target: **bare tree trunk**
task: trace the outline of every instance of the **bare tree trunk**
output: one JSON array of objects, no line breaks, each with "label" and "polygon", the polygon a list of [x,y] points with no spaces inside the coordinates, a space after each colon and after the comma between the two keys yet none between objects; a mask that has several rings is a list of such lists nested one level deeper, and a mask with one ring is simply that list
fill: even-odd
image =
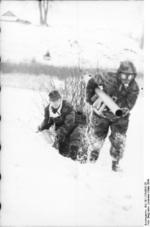
[{"label": "bare tree trunk", "polygon": [[49,1],[47,0],[43,1],[45,2],[44,9],[44,14],[45,18],[44,19],[44,24],[47,25],[48,25],[47,21],[48,11],[48,5]]},{"label": "bare tree trunk", "polygon": [[39,8],[40,16],[40,24],[42,25],[43,24],[43,20],[42,7],[42,1],[40,0],[38,0],[39,4]]},{"label": "bare tree trunk", "polygon": [[48,25],[47,21],[48,9],[49,4],[49,0],[38,0],[39,4],[40,19],[40,24],[43,25]]}]

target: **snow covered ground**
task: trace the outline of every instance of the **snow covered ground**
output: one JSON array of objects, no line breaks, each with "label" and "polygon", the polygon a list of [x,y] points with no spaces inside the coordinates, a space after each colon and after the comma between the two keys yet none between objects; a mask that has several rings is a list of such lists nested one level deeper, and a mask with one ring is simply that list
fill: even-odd
[{"label": "snow covered ground", "polygon": [[143,124],[143,95],[140,96],[132,113],[128,134],[127,144],[124,158],[121,163],[123,168],[123,173],[115,173],[111,171],[111,159],[109,155],[109,142],[107,139],[103,148],[99,159],[96,164],[80,164],[62,156],[54,149],[50,145],[41,133],[35,133],[37,125],[41,122],[42,118],[41,111],[42,106],[39,92],[30,90],[7,87],[2,87],[2,94],[1,98],[2,104],[2,124],[1,128],[2,134],[2,146],[1,165],[2,176],[1,195],[2,201],[1,226],[42,226],[46,225],[53,226],[57,226],[61,225],[66,226],[128,226],[143,226]]},{"label": "snow covered ground", "polygon": [[[7,78],[4,74],[7,85],[11,75],[14,81],[15,87],[2,85],[1,104],[2,119],[1,132],[2,149],[1,160],[2,183],[1,188],[1,200],[2,204],[1,219],[1,226],[61,226],[112,226],[116,227],[123,226],[143,226],[143,220],[144,216],[143,207],[143,96],[141,93],[132,114],[128,132],[127,144],[125,154],[121,164],[123,168],[123,173],[112,173],[111,168],[111,159],[109,153],[110,142],[106,140],[97,164],[88,164],[82,165],[62,156],[48,143],[43,134],[34,132],[42,119],[42,97],[46,95],[40,92],[16,87],[20,80],[16,80],[15,75],[10,74]],[[2,30],[1,45],[2,61],[13,62],[40,62],[60,66],[100,67],[118,67],[120,61],[128,59],[134,62],[138,70],[143,72],[143,50],[140,49],[137,40],[141,37],[143,8],[141,2],[130,2],[122,7],[122,3],[117,2],[108,5],[104,2],[96,7],[90,0],[86,8],[82,1],[73,7],[62,2],[55,2],[49,14],[49,27],[41,27],[37,25],[39,19],[38,10],[38,5],[31,7],[30,2],[35,5],[35,1],[24,1],[19,8],[20,1],[3,1],[2,8],[3,12],[10,10],[22,18],[29,19],[36,17],[36,22],[31,25],[23,25],[15,23],[1,23]],[[42,58],[46,51],[50,51],[51,59],[47,62]],[[26,74],[27,80],[31,81],[31,76]]]}]

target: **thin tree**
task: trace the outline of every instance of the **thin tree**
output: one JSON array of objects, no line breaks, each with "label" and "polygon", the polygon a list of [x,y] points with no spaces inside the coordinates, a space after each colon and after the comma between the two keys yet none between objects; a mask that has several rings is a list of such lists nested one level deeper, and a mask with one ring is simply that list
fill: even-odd
[{"label": "thin tree", "polygon": [[47,20],[49,5],[49,0],[38,0],[39,7],[40,17],[40,24],[42,25],[46,25],[47,26],[48,25]]}]

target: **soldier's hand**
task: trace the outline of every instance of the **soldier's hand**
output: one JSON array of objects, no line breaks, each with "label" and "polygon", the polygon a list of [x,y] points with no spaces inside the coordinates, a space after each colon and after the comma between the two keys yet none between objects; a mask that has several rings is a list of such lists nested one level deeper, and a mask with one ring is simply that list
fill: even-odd
[{"label": "soldier's hand", "polygon": [[101,84],[97,87],[101,90],[105,89],[104,88],[103,84]]},{"label": "soldier's hand", "polygon": [[37,133],[41,132],[41,128],[42,127],[38,126],[36,132]]},{"label": "soldier's hand", "polygon": [[128,113],[130,113],[128,108],[124,107],[125,108],[121,108],[122,112],[123,112],[122,116],[124,117],[128,115],[130,114]]}]

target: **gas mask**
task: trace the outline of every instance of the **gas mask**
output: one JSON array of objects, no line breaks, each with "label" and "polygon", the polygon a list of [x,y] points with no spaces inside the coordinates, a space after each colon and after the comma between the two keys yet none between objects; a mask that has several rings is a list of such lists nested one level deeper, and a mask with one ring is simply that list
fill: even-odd
[{"label": "gas mask", "polygon": [[121,72],[119,75],[119,79],[121,83],[122,83],[125,88],[129,88],[128,87],[132,80],[134,80],[135,76],[134,74],[129,73],[129,74]]},{"label": "gas mask", "polygon": [[121,62],[117,73],[118,75],[119,80],[124,87],[127,88],[128,88],[128,87],[133,80],[135,79],[136,75],[137,74],[136,69],[134,65],[131,61],[125,61]]}]

